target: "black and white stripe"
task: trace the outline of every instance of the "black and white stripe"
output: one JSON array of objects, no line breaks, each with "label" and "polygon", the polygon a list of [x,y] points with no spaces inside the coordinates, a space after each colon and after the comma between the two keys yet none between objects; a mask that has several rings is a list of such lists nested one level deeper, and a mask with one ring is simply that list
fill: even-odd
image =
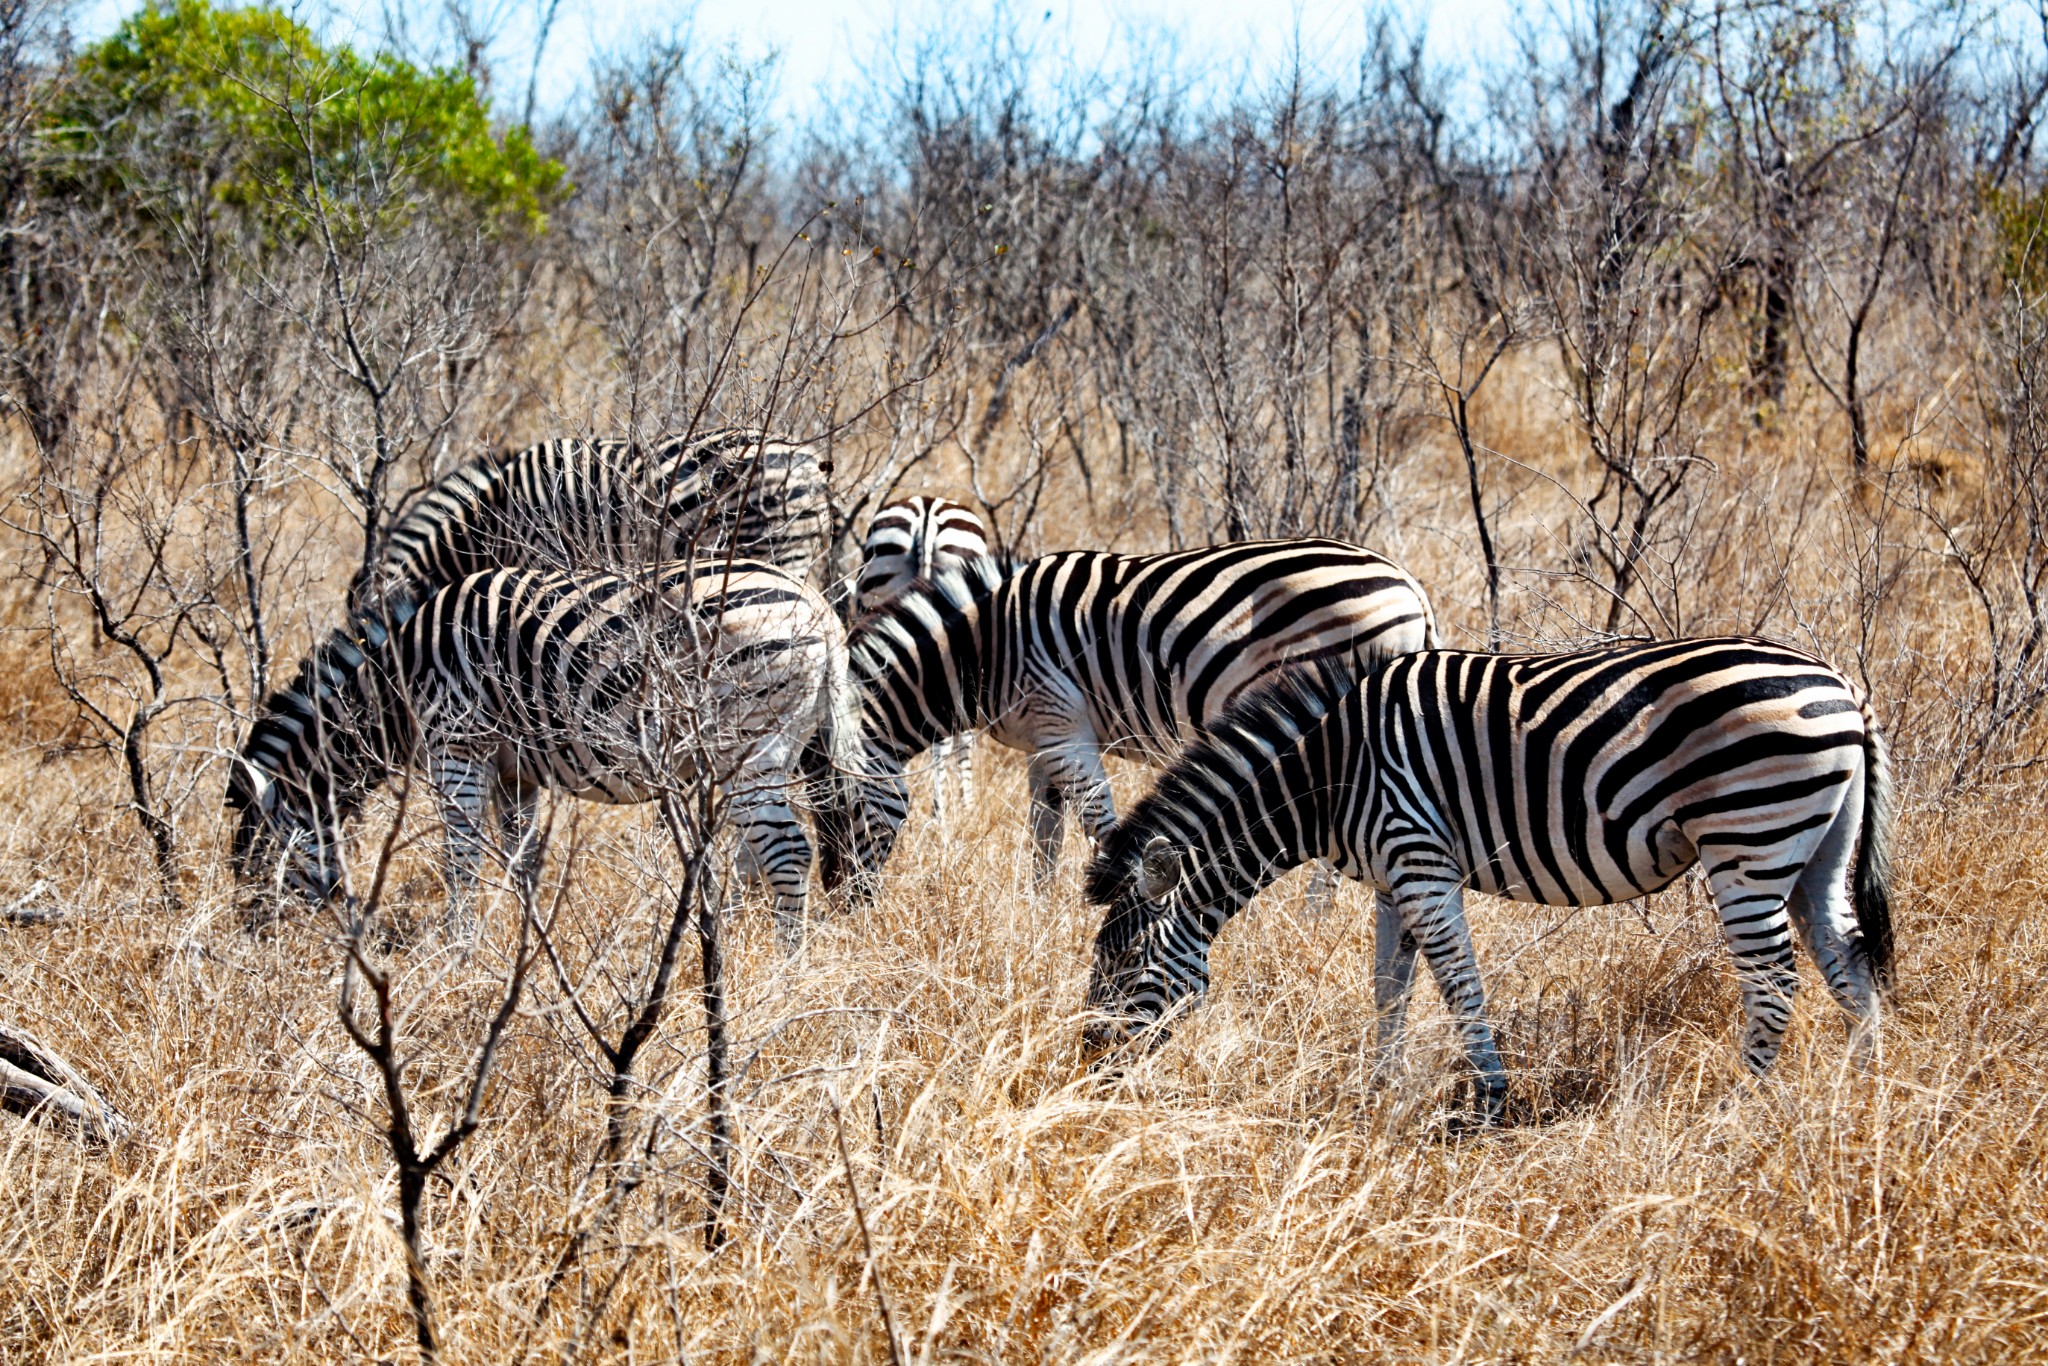
[{"label": "black and white stripe", "polygon": [[[856,584],[857,608],[863,615],[883,610],[920,582],[965,570],[972,561],[992,560],[986,523],[966,505],[943,497],[915,494],[887,503],[873,518],[863,543],[862,564]],[[949,790],[955,794],[962,809],[972,805],[972,732],[939,738],[932,747],[934,809],[941,824],[946,821]]]},{"label": "black and white stripe", "polygon": [[[1288,665],[1327,659],[1355,668],[1434,643],[1433,617],[1424,592],[1402,568],[1369,551],[1334,540],[1303,539],[1238,543],[1156,556],[1067,551],[1028,562],[1004,577],[989,561],[970,561],[965,572],[919,586],[861,625],[854,637],[855,674],[862,693],[871,780],[860,826],[849,840],[861,873],[878,871],[905,817],[903,774],[907,761],[939,739],[976,726],[1029,756],[1032,822],[1042,877],[1057,859],[1064,805],[1074,805],[1089,836],[1100,839],[1115,817],[1102,755],[1112,753],[1162,763],[1245,694]],[[828,848],[828,886],[837,871]]]},{"label": "black and white stripe", "polygon": [[749,855],[774,892],[778,924],[788,934],[801,925],[813,851],[789,801],[801,753],[815,742],[842,772],[859,762],[843,628],[820,593],[769,564],[676,561],[634,577],[502,569],[476,574],[434,592],[393,632],[371,619],[328,638],[302,666],[294,684],[268,699],[235,764],[226,799],[240,813],[233,845],[235,870],[246,881],[277,877],[302,896],[324,900],[343,875],[342,827],[372,790],[401,768],[423,770],[444,808],[451,918],[462,918],[486,844],[485,808],[495,807],[503,850],[519,875],[538,795],[545,788],[608,803],[637,803],[680,795],[695,783],[714,782],[725,794]]},{"label": "black and white stripe", "polygon": [[633,573],[644,567],[729,549],[816,584],[824,569],[830,522],[826,478],[812,446],[750,429],[729,429],[644,447],[620,440],[561,439],[476,459],[447,475],[398,518],[369,580],[352,588],[351,603],[357,614],[379,609],[398,622],[434,589],[488,569],[512,566],[581,573]]},{"label": "black and white stripe", "polygon": [[1288,868],[1319,856],[1379,890],[1375,979],[1383,1062],[1397,1045],[1418,947],[1455,1016],[1494,1115],[1505,1090],[1463,909],[1465,889],[1555,906],[1599,905],[1649,893],[1702,863],[1736,964],[1746,1021],[1741,1055],[1754,1072],[1768,1068],[1779,1051],[1796,982],[1792,937],[1802,936],[1832,994],[1858,1020],[1857,1051],[1867,1051],[1892,950],[1887,871],[1890,789],[1885,748],[1868,702],[1852,682],[1805,652],[1757,639],[1728,638],[1627,645],[1568,654],[1508,656],[1434,650],[1393,660],[1360,684],[1322,672],[1280,681],[1192,748],[1106,842],[1089,875],[1090,898],[1105,905],[1088,1001],[1115,1018],[1090,1028],[1091,1043],[1102,1047],[1158,1020],[1207,985],[1209,944],[1244,902]]},{"label": "black and white stripe", "polygon": [[963,568],[968,561],[988,558],[992,555],[986,524],[966,505],[943,497],[916,495],[896,499],[883,506],[873,517],[863,543],[862,565],[857,582],[857,604],[862,614],[877,611],[889,605],[917,582]]}]

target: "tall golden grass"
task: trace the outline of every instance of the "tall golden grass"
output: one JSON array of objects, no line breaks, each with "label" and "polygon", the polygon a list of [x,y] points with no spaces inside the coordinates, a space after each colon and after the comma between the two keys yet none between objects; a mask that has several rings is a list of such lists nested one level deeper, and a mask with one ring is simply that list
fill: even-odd
[{"label": "tall golden grass", "polygon": [[[1479,954],[1515,1087],[1512,1125],[1477,1137],[1455,1131],[1462,1073],[1434,990],[1420,984],[1406,1069],[1390,1086],[1369,1085],[1361,1047],[1371,1029],[1369,897],[1348,886],[1328,915],[1307,917],[1292,879],[1262,898],[1219,941],[1212,995],[1164,1049],[1111,1080],[1081,1070],[1077,1020],[1094,920],[1078,893],[1076,838],[1054,887],[1031,891],[1019,761],[983,745],[979,801],[947,831],[916,817],[876,907],[819,923],[800,957],[781,957],[759,905],[732,918],[738,1161],[720,1250],[704,1250],[702,1021],[691,990],[669,1016],[636,1113],[645,1178],[538,1317],[543,1285],[574,1232],[593,1226],[614,1174],[593,1171],[604,1074],[550,979],[538,978],[513,1026],[478,1132],[428,1192],[426,1265],[449,1360],[705,1361],[2005,1361],[2048,1356],[2048,919],[2047,798],[2027,772],[1943,804],[1911,777],[1943,732],[1927,721],[1945,661],[1967,655],[1968,614],[1931,574],[1898,590],[1870,669],[1882,714],[1897,718],[1909,800],[1898,834],[1900,963],[1874,1070],[1852,1068],[1838,1011],[1810,984],[1777,1071],[1760,1083],[1739,1072],[1735,994],[1710,903],[1694,881],[1635,905],[1565,912],[1475,899]],[[33,1031],[100,1083],[140,1132],[105,1153],[13,1119],[0,1124],[0,1356],[14,1362],[405,1359],[413,1343],[379,1084],[335,1018],[341,958],[331,924],[306,914],[263,936],[244,933],[214,852],[197,854],[183,913],[164,912],[111,764],[78,749],[26,624],[8,637],[0,693],[0,899],[46,877],[67,916],[0,932],[0,1018]],[[1855,628],[1842,548],[1859,499],[1816,440],[1747,447],[1720,457],[1726,547],[1691,592],[1690,630],[1731,629],[1775,593],[1774,628],[1839,651]],[[402,867],[388,941],[414,1103],[431,1134],[449,1121],[504,976],[513,906],[500,894],[479,949],[465,959],[440,938],[430,839]],[[639,814],[562,807],[548,893],[580,843],[560,936],[570,968],[602,1002],[602,973],[640,954],[669,894],[663,846]],[[1432,588],[1456,641],[1483,621],[1456,469],[1442,450],[1424,458],[1396,549]],[[1504,560],[1562,534],[1570,510],[1535,478],[1503,519]],[[1503,401],[1491,439],[1501,450],[1564,449]],[[1570,623],[1519,597],[1511,606],[1532,635],[1566,635]],[[201,787],[186,820],[204,830],[217,792]],[[1117,775],[1126,803],[1147,781],[1134,768]],[[1075,495],[1060,526],[1088,524]]]}]

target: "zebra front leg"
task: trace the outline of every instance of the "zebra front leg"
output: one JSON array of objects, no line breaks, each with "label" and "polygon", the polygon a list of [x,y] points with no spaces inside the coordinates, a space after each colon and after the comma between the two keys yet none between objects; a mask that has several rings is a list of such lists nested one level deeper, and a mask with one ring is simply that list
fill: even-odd
[{"label": "zebra front leg", "polygon": [[1390,892],[1378,891],[1375,898],[1374,985],[1376,1017],[1376,1034],[1373,1079],[1376,1085],[1390,1080],[1398,1065],[1405,1028],[1405,1017],[1413,983],[1418,947],[1403,920],[1398,903]]},{"label": "zebra front leg", "polygon": [[1053,775],[1050,763],[1046,756],[1034,754],[1028,763],[1027,778],[1030,791],[1031,824],[1034,852],[1034,885],[1041,889],[1049,882],[1058,862],[1063,832],[1065,794]]},{"label": "zebra front leg", "polygon": [[936,742],[932,750],[933,800],[934,817],[943,833],[948,823],[950,791],[957,810],[964,812],[972,803],[972,733],[965,733],[943,738]]},{"label": "zebra front leg", "polygon": [[465,755],[442,753],[429,757],[429,779],[439,799],[445,834],[444,883],[446,894],[445,925],[451,936],[466,940],[474,934],[474,902],[478,873],[485,850],[484,824],[488,794],[496,781],[497,767]]},{"label": "zebra front leg", "polygon": [[948,736],[936,741],[931,751],[932,791],[934,820],[939,826],[942,840],[946,835],[948,808],[948,794],[951,760],[954,752],[955,738]]},{"label": "zebra front leg", "polygon": [[1476,1075],[1479,1091],[1476,1108],[1483,1123],[1498,1124],[1505,1105],[1507,1080],[1491,1029],[1485,1018],[1485,997],[1464,912],[1462,883],[1447,876],[1452,868],[1426,870],[1397,869],[1393,879],[1400,922],[1429,965],[1443,1000],[1456,1018],[1469,1063]]},{"label": "zebra front leg", "polygon": [[1326,860],[1320,858],[1310,861],[1308,885],[1304,890],[1303,915],[1310,919],[1319,919],[1327,913],[1334,901],[1337,884],[1337,874],[1335,868]]},{"label": "zebra front leg", "polygon": [[1062,834],[1061,819],[1063,805],[1071,801],[1090,840],[1099,843],[1115,821],[1114,801],[1099,749],[1089,740],[1076,740],[1032,755],[1031,782],[1033,793],[1033,829],[1037,847],[1036,883],[1042,888],[1056,871]]},{"label": "zebra front leg", "polygon": [[959,805],[963,814],[973,805],[973,772],[975,737],[972,732],[966,732],[951,738],[954,775],[957,783]]},{"label": "zebra front leg", "polygon": [[507,872],[523,907],[531,902],[532,894],[538,884],[543,857],[537,822],[538,789],[501,777],[493,784],[493,801]]}]

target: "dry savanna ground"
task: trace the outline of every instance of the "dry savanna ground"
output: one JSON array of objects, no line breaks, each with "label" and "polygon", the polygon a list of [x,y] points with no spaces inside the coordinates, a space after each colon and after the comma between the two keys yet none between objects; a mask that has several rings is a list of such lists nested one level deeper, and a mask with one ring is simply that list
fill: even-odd
[{"label": "dry savanna ground", "polygon": [[[507,1034],[476,1133],[429,1182],[423,1259],[447,1360],[1170,1360],[2001,1361],[2048,1355],[2048,1167],[2042,1150],[2048,950],[2041,785],[2029,771],[1937,801],[1932,728],[1902,736],[1898,979],[1873,1073],[1848,1066],[1843,1020],[1811,985],[1776,1073],[1757,1084],[1739,1074],[1733,984],[1704,889],[1691,879],[1641,904],[1565,912],[1475,899],[1479,951],[1515,1084],[1510,1126],[1473,1137],[1447,1121],[1462,1103],[1455,1048],[1432,988],[1420,984],[1406,1069],[1391,1086],[1369,1085],[1361,1045],[1371,1029],[1369,897],[1348,885],[1327,915],[1306,914],[1298,875],[1266,894],[1218,943],[1214,994],[1164,1049],[1111,1080],[1081,1070],[1077,1019],[1092,932],[1073,835],[1057,885],[1032,892],[1018,757],[983,745],[976,805],[941,830],[924,795],[878,906],[818,925],[800,957],[783,958],[758,904],[730,921],[736,1158],[719,1249],[705,1250],[705,1093],[696,958],[632,1093],[626,1157],[597,1168],[606,1072],[553,975],[537,970]],[[342,959],[333,922],[305,914],[262,936],[243,931],[217,856],[198,858],[182,911],[163,910],[106,756],[71,749],[25,633],[10,638],[0,888],[15,897],[40,877],[61,919],[0,929],[0,1017],[33,1031],[101,1085],[137,1130],[107,1151],[10,1119],[0,1134],[0,1355],[15,1361],[405,1358],[413,1339],[381,1082],[336,1022]],[[391,972],[411,1103],[428,1140],[452,1121],[508,970],[517,910],[498,893],[478,949],[464,958],[439,935],[431,832],[415,817],[374,954]],[[673,858],[646,819],[559,804],[547,886],[563,973],[602,1016],[609,984],[642,974],[673,891]],[[1796,452],[1728,462],[1731,583],[1762,562],[1798,561],[1793,592],[1826,635],[1847,618],[1826,514],[1808,516],[1796,554],[1767,532]],[[1450,479],[1407,528],[1404,548],[1461,640],[1477,631],[1477,583]],[[1891,677],[1930,691],[1956,611],[1929,589],[1872,670],[1882,707]],[[1507,544],[1540,542],[1548,515],[1537,483],[1504,523]],[[1120,769],[1126,804],[1147,779]]]}]

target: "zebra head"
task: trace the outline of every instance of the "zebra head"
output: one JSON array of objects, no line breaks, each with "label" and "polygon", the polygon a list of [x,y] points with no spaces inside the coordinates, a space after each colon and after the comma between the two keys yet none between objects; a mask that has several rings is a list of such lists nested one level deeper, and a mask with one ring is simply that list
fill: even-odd
[{"label": "zebra head", "polygon": [[1337,796],[1356,781],[1355,773],[1334,780],[1325,722],[1336,704],[1355,693],[1358,681],[1337,664],[1291,669],[1241,701],[1163,773],[1156,787],[1106,837],[1088,875],[1087,897],[1104,908],[1086,1004],[1098,1014],[1084,1036],[1089,1051],[1099,1053],[1143,1033],[1152,1045],[1162,1040],[1172,1013],[1207,989],[1209,945],[1225,923],[1258,892],[1294,866],[1330,854]]},{"label": "zebra head", "polygon": [[1177,1003],[1199,992],[1206,979],[1206,964],[1172,952],[1173,926],[1187,882],[1192,850],[1179,831],[1161,832],[1157,812],[1139,812],[1110,834],[1088,874],[1088,896],[1106,908],[1096,942],[1086,1006],[1099,1016],[1087,1026],[1083,1042],[1090,1055],[1103,1053],[1148,1031],[1151,1044],[1164,1040],[1162,1023]]},{"label": "zebra head", "polygon": [[238,756],[236,777],[230,782],[228,805],[239,810],[231,847],[231,863],[238,885],[257,899],[265,893],[284,893],[317,904],[325,901],[341,882],[340,820],[331,803],[321,802],[297,783],[262,773],[255,764]]},{"label": "zebra head", "polygon": [[384,643],[382,628],[359,628],[360,633],[336,632],[303,663],[293,685],[270,696],[232,765],[225,801],[237,813],[229,859],[238,885],[256,901],[281,892],[316,904],[325,901],[342,881],[343,826],[382,771],[364,692],[365,651]]}]

